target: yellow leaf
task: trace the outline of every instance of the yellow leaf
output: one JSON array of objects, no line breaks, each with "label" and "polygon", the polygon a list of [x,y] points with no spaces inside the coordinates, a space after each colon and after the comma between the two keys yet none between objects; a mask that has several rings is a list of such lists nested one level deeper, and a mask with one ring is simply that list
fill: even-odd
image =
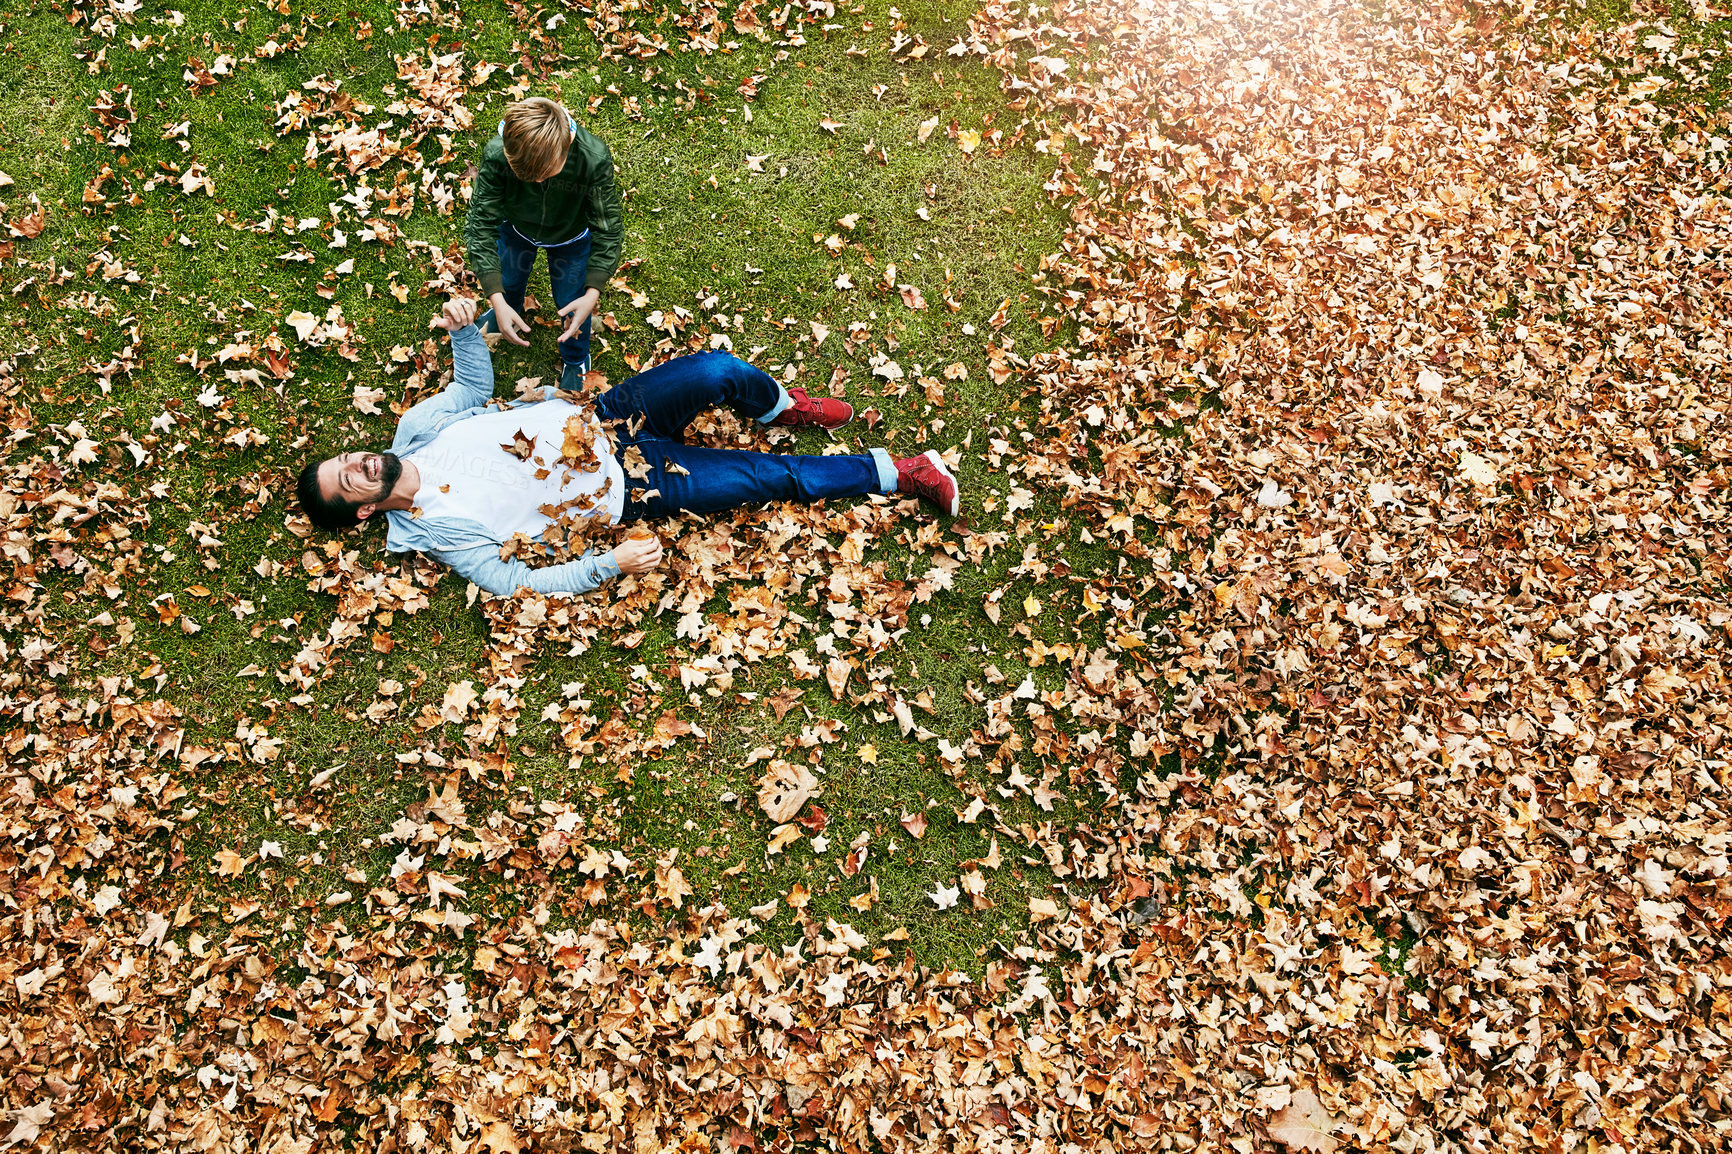
[{"label": "yellow leaf", "polygon": [[1459,465],[1460,474],[1475,485],[1491,488],[1498,484],[1498,475],[1492,463],[1484,457],[1471,453],[1462,453]]},{"label": "yellow leaf", "polygon": [[1031,594],[1025,600],[1023,604],[1023,608],[1026,615],[1030,618],[1035,618],[1039,617],[1043,609],[1042,603]]},{"label": "yellow leaf", "polygon": [[766,855],[771,856],[780,852],[802,835],[801,827],[796,823],[790,822],[775,828],[766,848]]},{"label": "yellow leaf", "polygon": [[304,311],[297,310],[288,314],[286,320],[295,330],[298,338],[303,341],[307,341],[318,326],[319,322],[317,317]]}]

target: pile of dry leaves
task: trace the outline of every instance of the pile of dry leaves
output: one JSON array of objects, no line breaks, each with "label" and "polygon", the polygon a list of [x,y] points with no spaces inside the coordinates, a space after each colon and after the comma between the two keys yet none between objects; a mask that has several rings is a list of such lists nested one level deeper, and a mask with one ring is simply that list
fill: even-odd
[{"label": "pile of dry leaves", "polygon": [[[219,939],[196,932],[162,880],[190,868],[266,872],[280,849],[185,862],[177,831],[201,813],[191,771],[214,758],[269,760],[279,739],[244,723],[223,750],[194,748],[161,680],[107,679],[69,693],[84,654],[68,651],[32,567],[74,567],[98,591],[138,570],[141,507],[84,468],[99,447],[70,426],[5,474],[5,792],[0,797],[0,1039],[13,1141],[70,1149],[502,1151],[953,1147],[997,1151],[1334,1149],[1711,1149],[1727,1140],[1728,1049],[1727,588],[1726,200],[1724,123],[1663,91],[1704,64],[1662,23],[1558,36],[1527,9],[1412,8],[1381,22],[1346,4],[1123,3],[989,6],[947,50],[998,67],[1021,128],[969,140],[970,148],[1032,147],[1059,159],[1051,187],[1073,223],[1037,283],[1075,347],[1033,357],[1023,415],[971,449],[1012,479],[1003,532],[912,529],[890,501],[689,526],[665,571],[628,582],[607,604],[484,601],[494,635],[487,662],[416,723],[464,726],[469,756],[413,755],[452,774],[383,835],[400,850],[390,874],[325,897],[286,946],[271,911],[236,900]],[[698,905],[673,853],[638,861],[609,848],[605,814],[497,800],[489,749],[516,731],[524,672],[537,647],[607,644],[661,613],[692,646],[680,690],[720,687],[765,660],[888,717],[951,761],[982,759],[1010,794],[1090,796],[1093,826],[996,832],[1073,881],[1069,903],[1035,902],[1030,933],[978,977],[935,972],[788,897],[804,940],[781,950],[751,940],[768,907]],[[1025,628],[1027,661],[1063,670],[1062,691],[993,685],[972,720],[918,715],[887,661],[911,612],[939,611],[955,568],[1001,545],[1022,551],[1014,581],[986,599],[995,622],[1069,585],[1085,610],[1071,642]],[[281,676],[297,692],[385,615],[424,607],[430,570],[375,571],[334,542],[301,562],[338,611]],[[672,706],[586,700],[577,685],[549,712],[571,754],[631,769],[697,732]],[[1067,527],[1124,555],[1116,576],[1083,580],[1024,510],[1038,494],[1059,499]],[[796,820],[816,782],[770,750],[760,801],[776,821]],[[583,914],[610,887],[631,889],[672,928],[655,940]],[[400,113],[433,132],[463,125],[434,60]],[[313,88],[283,114],[344,124],[346,158],[372,147],[339,93]],[[892,581],[864,546],[900,535],[932,559],[921,577]],[[4,365],[9,427],[31,428],[23,380]],[[522,916],[489,914],[500,886],[531,894]],[[996,860],[982,859],[961,884],[983,901]],[[735,28],[786,24],[742,5]]]}]

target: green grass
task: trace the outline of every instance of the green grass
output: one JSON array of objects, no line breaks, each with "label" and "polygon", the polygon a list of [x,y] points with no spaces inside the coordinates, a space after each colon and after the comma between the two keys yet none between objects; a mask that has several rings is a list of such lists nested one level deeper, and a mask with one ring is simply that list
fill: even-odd
[{"label": "green grass", "polygon": [[[5,267],[0,352],[23,357],[37,429],[80,420],[129,494],[139,564],[113,602],[72,571],[43,571],[49,614],[77,645],[100,648],[75,677],[129,675],[185,712],[189,743],[223,751],[241,725],[264,725],[284,746],[268,764],[234,757],[180,775],[200,813],[181,829],[188,887],[209,928],[237,897],[261,901],[264,930],[321,919],[325,893],[377,885],[399,850],[378,837],[450,771],[396,760],[423,742],[406,720],[485,665],[489,625],[457,580],[441,581],[424,613],[396,616],[388,655],[352,642],[303,701],[274,675],[334,618],[333,598],[309,591],[299,558],[309,546],[283,526],[294,471],[308,455],[388,441],[393,418],[360,415],[349,402],[356,381],[401,397],[405,375],[388,350],[420,344],[436,306],[429,249],[361,243],[351,214],[333,227],[329,207],[358,183],[324,157],[304,163],[305,130],[278,137],[276,103],[317,75],[338,81],[372,127],[406,90],[392,57],[462,42],[465,64],[511,61],[527,35],[503,5],[465,5],[466,27],[396,26],[394,4],[356,3],[354,17],[294,5],[285,17],[257,5],[190,3],[179,25],[148,12],[107,40],[82,40],[63,10],[0,7],[5,43],[0,115],[7,220],[19,219],[32,193],[47,207],[47,228]],[[961,473],[974,526],[1010,535],[984,567],[965,566],[886,657],[904,694],[932,693],[922,724],[958,741],[985,720],[965,686],[1001,695],[1027,675],[1019,605],[1037,583],[1006,575],[1057,508],[982,513],[982,500],[1009,487],[979,456],[991,428],[1012,436],[1021,385],[993,386],[984,354],[988,340],[1026,354],[1045,345],[1033,283],[1064,222],[1042,189],[1049,167],[1026,144],[965,157],[945,126],[1015,132],[988,68],[942,55],[899,65],[887,54],[888,4],[838,11],[839,29],[790,47],[729,31],[735,50],[609,63],[603,92],[595,38],[573,18],[536,52],[551,68],[515,78],[567,102],[614,149],[627,216],[628,293],[609,293],[596,367],[618,381],[655,341],[645,316],[682,306],[706,335],[714,313],[741,319],[727,335],[761,365],[801,364],[800,382],[822,388],[840,366],[851,398],[883,419],[849,428],[842,443],[904,451],[974,441]],[[699,904],[720,897],[738,914],[804,883],[813,917],[850,921],[876,942],[901,927],[921,963],[970,967],[1027,921],[1027,897],[1048,895],[1057,879],[1042,857],[1003,831],[989,910],[937,912],[924,894],[987,851],[995,830],[956,819],[974,791],[999,804],[1008,830],[1083,815],[1099,796],[1059,778],[1055,812],[998,796],[981,762],[946,774],[931,743],[904,741],[896,727],[806,681],[801,705],[779,722],[765,700],[789,683],[785,659],[747,668],[729,693],[692,702],[659,674],[633,716],[671,711],[705,729],[623,784],[593,758],[574,769],[541,708],[577,681],[600,718],[633,702],[632,664],[661,669],[692,654],[667,614],[645,618],[642,646],[618,656],[603,641],[579,658],[549,646],[532,655],[518,734],[506,745],[511,781],[464,782],[471,819],[560,798],[582,811],[593,841],[623,850],[647,880],[657,854],[674,847]],[[770,823],[756,807],[748,751],[797,737],[808,710],[848,728],[824,753],[828,852],[803,839],[765,860]],[[498,118],[514,78],[500,71],[466,96],[476,128],[419,145],[424,168],[452,188]],[[295,366],[287,381],[226,381],[220,364],[198,377],[181,359],[277,332]],[[338,305],[356,328],[355,361],[299,344],[283,317]],[[422,194],[399,226],[405,240],[444,249],[460,241],[462,209],[440,216]],[[91,105],[121,84],[132,90],[132,143],[116,149],[93,137]],[[531,348],[497,355],[500,382],[552,372],[555,334],[543,309]],[[281,842],[285,862],[235,879],[205,876],[217,849],[252,853],[262,839]],[[923,5],[911,28],[941,50],[963,26],[966,4]],[[375,724],[361,715],[383,679],[424,683],[399,715]],[[139,327],[138,366],[103,396],[90,370],[128,345],[124,320]],[[895,579],[924,572],[925,561],[888,536],[867,551]],[[240,58],[232,73],[198,94],[182,79],[190,55],[210,67],[220,51]],[[485,882],[494,913],[542,898],[521,876]],[[867,357],[891,336],[908,377],[900,391],[873,377]],[[956,361],[969,369],[937,408],[913,379]],[[872,834],[866,872],[846,879],[836,866],[857,833]],[[931,307],[915,313],[879,284],[888,263]],[[380,193],[420,173],[400,159],[365,175]],[[385,560],[377,530],[342,541],[366,565]],[[1030,633],[1061,640],[1060,593],[1040,584],[1052,606]],[[202,164],[216,194],[183,195],[176,171]],[[614,883],[607,911],[628,918],[642,880]],[[199,632],[160,622],[152,601],[167,594]],[[129,644],[90,620],[104,610],[137,625]],[[981,613],[984,594],[1009,583],[1000,626]],[[458,726],[428,735],[449,759],[464,754]],[[1077,569],[1114,566],[1108,551],[1074,549]],[[104,251],[138,279],[84,271]],[[585,880],[568,868],[547,879],[565,899]],[[918,842],[897,821],[919,809],[932,823]],[[763,940],[796,936],[785,905]],[[270,440],[243,448],[222,439],[249,427]],[[875,876],[879,899],[868,912],[850,907]],[[265,60],[255,50],[299,37],[305,44]],[[193,524],[211,525],[222,545],[198,547]],[[650,7],[636,14],[643,29],[679,8]],[[42,436],[10,451],[15,464],[42,451]],[[151,463],[134,467],[124,435],[149,450]],[[856,322],[872,334],[849,353],[842,342]],[[804,433],[783,445],[816,452],[824,441]],[[90,204],[84,190],[107,166],[113,173]],[[763,76],[749,105],[736,89],[749,76]],[[285,236],[280,222],[306,218],[318,226]],[[278,232],[245,231],[275,209]],[[208,409],[197,400],[212,385],[227,401]],[[268,579],[254,570],[261,556],[284,566]],[[1035,677],[1044,690],[1059,684],[1050,662]],[[105,62],[91,75],[89,46],[106,46]],[[817,242],[835,233],[847,243],[837,256]],[[832,330],[816,347],[807,322]],[[989,321],[1008,300],[1002,333]],[[988,664],[1009,682],[987,686]],[[309,781],[341,765],[319,791]]]}]

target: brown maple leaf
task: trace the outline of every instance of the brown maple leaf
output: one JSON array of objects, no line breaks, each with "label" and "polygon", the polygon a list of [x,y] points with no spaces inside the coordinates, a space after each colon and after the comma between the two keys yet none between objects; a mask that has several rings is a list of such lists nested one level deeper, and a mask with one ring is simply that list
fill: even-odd
[{"label": "brown maple leaf", "polygon": [[215,859],[217,864],[216,871],[219,876],[237,876],[244,872],[248,859],[226,847],[216,852]]},{"label": "brown maple leaf", "polygon": [[788,712],[798,704],[802,695],[801,691],[791,687],[785,687],[767,699],[775,712],[778,721],[782,720]]},{"label": "brown maple leaf", "polygon": [[516,432],[512,441],[500,445],[501,449],[510,455],[522,461],[527,461],[533,453],[536,441],[535,437],[528,437],[521,429]]},{"label": "brown maple leaf", "polygon": [[760,780],[757,793],[760,806],[770,819],[777,822],[788,822],[819,789],[819,783],[807,767],[778,760],[772,763],[769,772]]},{"label": "brown maple leaf", "polygon": [[637,445],[633,444],[625,447],[620,456],[627,475],[634,479],[641,480],[647,478],[652,467],[642,453],[641,449]]},{"label": "brown maple leaf", "polygon": [[519,1154],[522,1149],[522,1142],[510,1125],[503,1121],[494,1120],[485,1124],[479,1133],[479,1144],[492,1154]]},{"label": "brown maple leaf", "polygon": [[688,722],[675,716],[670,709],[660,715],[654,727],[655,736],[665,742],[670,743],[679,737],[693,732],[693,726]]},{"label": "brown maple leaf", "polygon": [[[282,380],[293,376],[294,363],[285,352],[267,349],[265,353],[266,366],[276,379]],[[362,392],[362,386],[356,385],[355,392],[358,408]],[[369,390],[369,393],[378,392],[376,399],[382,399],[384,395],[382,390]],[[373,412],[378,412],[374,407]]]},{"label": "brown maple leaf", "polygon": [[45,228],[45,216],[43,210],[38,209],[24,216],[16,223],[9,226],[9,232],[14,236],[32,239],[41,235]]},{"label": "brown maple leaf", "polygon": [[847,682],[852,671],[852,666],[845,660],[839,657],[832,657],[826,665],[826,679],[834,697],[840,701]]},{"label": "brown maple leaf", "polygon": [[1271,1138],[1286,1145],[1290,1150],[1310,1150],[1322,1154],[1333,1154],[1337,1144],[1331,1134],[1335,1121],[1310,1089],[1302,1089],[1294,1092],[1288,1104],[1270,1117],[1268,1129]]},{"label": "brown maple leaf", "polygon": [[662,862],[658,862],[655,872],[655,885],[658,901],[664,901],[673,905],[676,909],[683,908],[684,897],[692,896],[695,892],[683,877],[683,872],[673,864],[673,856]]}]

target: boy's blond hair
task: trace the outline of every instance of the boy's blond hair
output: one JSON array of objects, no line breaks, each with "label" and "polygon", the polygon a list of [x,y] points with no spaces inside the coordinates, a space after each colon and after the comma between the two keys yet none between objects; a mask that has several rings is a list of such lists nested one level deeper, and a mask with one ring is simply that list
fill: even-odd
[{"label": "boy's blond hair", "polygon": [[545,97],[533,97],[510,105],[503,118],[501,132],[506,159],[511,169],[519,178],[534,181],[549,179],[563,168],[572,140],[567,113],[559,104]]}]

